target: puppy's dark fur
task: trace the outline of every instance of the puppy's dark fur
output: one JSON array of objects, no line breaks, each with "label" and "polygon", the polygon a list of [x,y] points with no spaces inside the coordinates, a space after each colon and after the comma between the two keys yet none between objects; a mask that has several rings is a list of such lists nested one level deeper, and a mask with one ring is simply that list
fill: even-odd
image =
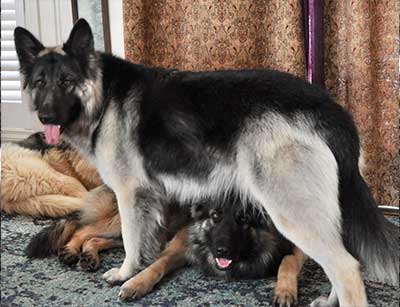
[{"label": "puppy's dark fur", "polygon": [[[207,274],[231,279],[244,278],[260,278],[276,275],[280,264],[284,256],[292,253],[293,245],[278,232],[265,212],[260,212],[254,205],[243,206],[237,198],[230,196],[227,200],[219,202],[211,202],[211,205],[203,204],[193,205],[193,211],[194,223],[189,228],[189,256],[192,262],[196,263]],[[217,258],[232,260],[231,264],[226,268],[221,268],[216,261]]]}]

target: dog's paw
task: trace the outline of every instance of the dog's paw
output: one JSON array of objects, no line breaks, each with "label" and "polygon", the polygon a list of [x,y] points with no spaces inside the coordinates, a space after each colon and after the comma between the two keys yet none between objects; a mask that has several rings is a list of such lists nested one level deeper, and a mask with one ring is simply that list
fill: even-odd
[{"label": "dog's paw", "polygon": [[290,307],[297,306],[297,295],[288,289],[275,289],[275,295],[273,301],[273,306],[276,307]]},{"label": "dog's paw", "polygon": [[328,298],[326,297],[320,296],[322,297],[319,297],[310,304],[310,307],[334,307],[338,306],[336,304],[332,304],[330,303]]},{"label": "dog's paw", "polygon": [[65,264],[70,266],[76,264],[79,260],[79,255],[78,251],[75,250],[67,247],[68,246],[63,246],[58,252],[58,258],[61,263]]},{"label": "dog's paw", "polygon": [[153,288],[153,284],[151,282],[147,282],[139,275],[136,276],[125,282],[121,287],[119,294],[119,299],[123,301],[129,300],[133,300],[138,299],[144,296],[150,292],[151,292]]},{"label": "dog's paw", "polygon": [[96,271],[100,266],[100,260],[99,255],[88,252],[84,252],[80,254],[79,264],[80,268],[84,271]]},{"label": "dog's paw", "polygon": [[111,285],[120,285],[127,280],[130,276],[126,276],[125,274],[122,274],[121,270],[118,268],[113,268],[103,274],[102,278],[108,283]]}]

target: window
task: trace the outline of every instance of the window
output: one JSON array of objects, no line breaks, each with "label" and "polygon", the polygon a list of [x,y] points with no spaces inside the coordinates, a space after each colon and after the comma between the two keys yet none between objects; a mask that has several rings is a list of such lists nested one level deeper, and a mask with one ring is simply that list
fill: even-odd
[{"label": "window", "polygon": [[23,0],[1,0],[1,99],[2,103],[21,103],[21,83],[18,69],[19,69],[18,61],[15,49],[13,37],[13,31],[17,25],[23,25]]}]

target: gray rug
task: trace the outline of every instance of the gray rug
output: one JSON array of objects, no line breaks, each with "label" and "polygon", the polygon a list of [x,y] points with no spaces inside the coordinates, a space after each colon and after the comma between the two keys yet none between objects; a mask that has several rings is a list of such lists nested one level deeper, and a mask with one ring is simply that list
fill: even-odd
[{"label": "gray rug", "polygon": [[[203,306],[221,307],[238,306],[271,306],[275,278],[268,279],[234,282],[228,282],[205,277],[195,268],[186,268],[175,273],[156,287],[152,293],[136,302],[122,303],[118,301],[117,296],[120,287],[109,287],[101,278],[101,274],[112,267],[119,266],[123,261],[123,250],[114,250],[103,253],[103,260],[102,267],[97,273],[87,273],[61,265],[55,257],[43,260],[29,260],[24,255],[24,249],[32,236],[44,226],[33,225],[31,218],[3,216],[1,218],[1,306],[92,306],[96,307],[105,306],[144,306],[165,307],[182,306],[186,307]],[[310,302],[321,294],[325,295],[329,293],[330,286],[322,270],[314,262],[309,261],[304,268],[299,280],[299,306],[307,306]],[[370,306],[399,306],[400,297],[399,288],[372,282],[367,282],[367,289]]]}]

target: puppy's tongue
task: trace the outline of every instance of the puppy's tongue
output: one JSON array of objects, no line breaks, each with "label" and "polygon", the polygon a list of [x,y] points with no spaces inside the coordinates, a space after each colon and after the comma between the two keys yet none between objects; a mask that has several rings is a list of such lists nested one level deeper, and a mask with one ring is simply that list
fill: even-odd
[{"label": "puppy's tongue", "polygon": [[44,125],[45,129],[45,139],[47,144],[51,144],[55,145],[59,143],[60,133],[60,125],[52,125],[46,124],[48,125]]},{"label": "puppy's tongue", "polygon": [[221,268],[225,268],[229,267],[229,266],[232,262],[232,260],[223,258],[216,258],[217,265]]}]

